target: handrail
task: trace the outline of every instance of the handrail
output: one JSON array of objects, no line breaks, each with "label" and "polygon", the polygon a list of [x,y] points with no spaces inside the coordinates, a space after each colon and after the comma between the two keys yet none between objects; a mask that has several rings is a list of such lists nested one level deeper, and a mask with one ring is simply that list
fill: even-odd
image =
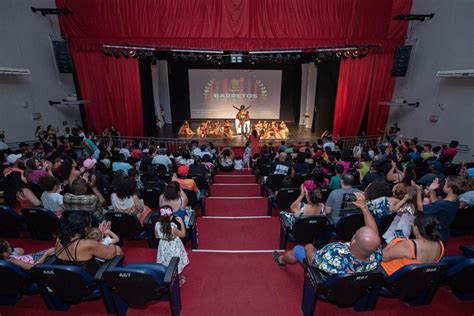
[{"label": "handrail", "polygon": [[[213,142],[216,147],[229,146],[229,142],[235,141],[233,139],[215,138],[203,138],[195,137],[179,138],[157,137],[137,137],[129,136],[109,137],[98,136],[97,138],[103,142],[105,146],[107,146],[113,143],[117,144],[125,142],[131,144],[137,141],[140,145],[146,141],[149,145],[151,141],[157,145],[165,145],[170,150],[172,149],[178,151],[181,146],[186,146],[192,141],[196,141],[200,142],[204,141],[209,142]],[[350,149],[359,144],[370,146],[376,145],[380,140],[381,136],[375,135],[370,135],[366,136],[344,137],[337,138],[343,143],[343,148]],[[291,138],[289,139],[266,139],[260,140],[260,146],[266,145],[271,147],[278,146],[282,140],[284,140],[288,145],[289,143],[296,144],[308,142],[315,142],[316,138],[305,138],[295,139]],[[428,144],[438,146],[450,144],[446,142],[423,140],[418,140],[419,145]],[[461,153],[469,153],[470,149],[468,145],[460,144],[457,149]],[[9,142],[8,144],[11,149],[18,149],[20,142]],[[25,141],[29,146],[39,141],[29,140],[31,141]],[[244,146],[245,140],[243,140],[241,146]],[[231,145],[234,147],[238,147],[238,145]]]}]

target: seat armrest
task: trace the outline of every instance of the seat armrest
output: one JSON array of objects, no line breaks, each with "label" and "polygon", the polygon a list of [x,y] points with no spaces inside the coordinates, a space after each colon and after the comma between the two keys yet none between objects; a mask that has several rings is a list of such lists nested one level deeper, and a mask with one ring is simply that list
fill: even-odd
[{"label": "seat armrest", "polygon": [[195,211],[191,213],[188,224],[189,228],[194,228],[194,227],[196,223],[196,213]]},{"label": "seat armrest", "polygon": [[286,215],[280,214],[281,226],[285,231],[289,231],[291,227],[291,224],[289,220]]},{"label": "seat armrest", "polygon": [[273,191],[264,185],[263,187],[265,192],[266,191],[267,192],[270,199],[272,199],[276,197],[276,192]]},{"label": "seat armrest", "polygon": [[100,267],[96,273],[94,277],[95,280],[98,281],[101,279],[102,275],[106,270],[110,268],[119,267],[123,266],[123,264],[124,256],[120,255],[117,255],[112,259],[105,261]]},{"label": "seat armrest", "polygon": [[47,265],[51,265],[54,264],[55,260],[56,262],[57,257],[54,255],[47,257],[43,264]]},{"label": "seat armrest", "polygon": [[178,269],[179,257],[173,257],[170,262],[166,270],[164,281],[165,284],[171,284],[173,280],[178,274]]},{"label": "seat armrest", "polygon": [[306,272],[305,274],[310,278],[311,282],[314,286],[320,285],[324,283],[324,280],[322,275],[320,271],[316,268],[310,265],[306,258],[303,261],[305,268]]},{"label": "seat armrest", "polygon": [[461,251],[462,251],[464,256],[469,257],[473,257],[474,255],[474,245],[470,244],[472,245],[462,245],[459,247]]}]

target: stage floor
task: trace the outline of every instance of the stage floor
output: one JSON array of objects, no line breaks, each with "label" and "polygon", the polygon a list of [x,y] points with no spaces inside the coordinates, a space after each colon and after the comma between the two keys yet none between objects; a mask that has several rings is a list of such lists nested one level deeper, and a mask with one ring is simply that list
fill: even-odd
[{"label": "stage floor", "polygon": [[[157,130],[156,137],[161,138],[170,138],[182,140],[190,139],[208,140],[213,142],[217,145],[232,146],[242,146],[246,143],[246,138],[241,135],[237,135],[230,139],[222,138],[199,138],[194,135],[191,137],[177,137],[178,131],[182,124],[182,122],[175,122],[172,124],[165,124],[163,128]],[[311,133],[311,130],[293,122],[286,122],[286,124],[289,129],[290,133],[287,141],[309,141],[314,142],[319,137],[315,133]],[[193,131],[196,131],[201,121],[191,121],[190,125]],[[269,140],[262,140],[269,143],[271,142],[280,141],[268,139]],[[233,129],[234,133],[235,131],[234,127]]]}]

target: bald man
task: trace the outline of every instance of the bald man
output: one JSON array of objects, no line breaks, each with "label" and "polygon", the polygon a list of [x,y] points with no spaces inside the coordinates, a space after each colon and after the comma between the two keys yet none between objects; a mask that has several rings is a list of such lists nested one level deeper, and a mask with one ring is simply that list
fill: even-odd
[{"label": "bald man", "polygon": [[310,265],[329,275],[336,274],[362,272],[366,272],[374,270],[378,267],[382,257],[380,246],[381,244],[376,223],[367,206],[364,193],[355,193],[357,200],[354,205],[362,210],[364,217],[365,226],[360,228],[354,235],[350,242],[334,242],[324,246],[321,250],[316,250],[312,244],[308,244],[304,247],[298,246],[282,255],[275,251],[273,254],[274,260],[282,267],[288,264],[302,263],[305,258]]}]

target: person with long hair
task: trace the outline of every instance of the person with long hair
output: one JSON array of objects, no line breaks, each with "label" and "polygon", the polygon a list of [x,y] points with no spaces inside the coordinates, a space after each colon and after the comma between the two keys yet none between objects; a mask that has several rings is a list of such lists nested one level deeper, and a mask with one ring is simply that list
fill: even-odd
[{"label": "person with long hair", "polygon": [[188,203],[188,199],[186,195],[182,189],[179,183],[175,181],[171,181],[165,189],[162,195],[160,196],[159,201],[160,206],[164,206],[166,205],[172,208],[174,215],[178,216],[184,219],[186,215],[185,209]]},{"label": "person with long hair", "polygon": [[[394,197],[399,198],[400,202],[394,207],[394,211],[397,212],[397,215],[383,236],[383,237],[388,245],[397,235],[397,231],[401,231],[405,237],[409,237],[412,231],[412,227],[417,213],[417,200],[416,189],[411,186],[406,186],[403,182],[396,185],[393,189],[393,193]],[[395,196],[404,188],[405,193],[403,197]]]},{"label": "person with long hair", "polygon": [[441,227],[438,220],[435,217],[421,214],[414,219],[413,229],[414,239],[402,238],[393,239],[388,246],[383,249],[381,266],[386,273],[390,276],[403,267],[410,264],[436,263],[444,256],[444,246],[441,240]]},{"label": "person with long hair", "polygon": [[137,186],[136,182],[134,178],[129,176],[118,177],[117,186],[116,184],[115,192],[111,194],[111,203],[114,211],[119,212],[123,212],[136,215],[139,219],[142,224],[146,216],[151,210],[147,207],[145,207],[143,200],[140,199],[137,194]]},{"label": "person with long hair", "polygon": [[43,263],[48,257],[54,254],[54,247],[43,251],[29,254],[24,254],[24,250],[20,248],[12,248],[8,242],[4,240],[0,240],[0,260],[7,260],[17,265],[25,270],[29,270],[35,265]]},{"label": "person with long hair", "polygon": [[260,153],[260,146],[259,141],[260,143],[260,136],[258,136],[258,133],[256,129],[254,129],[249,137],[249,141],[251,145],[251,153],[252,157],[254,154]]},{"label": "person with long hair", "polygon": [[[155,225],[155,237],[161,240],[160,241],[157,253],[157,263],[167,266],[173,257],[179,257],[178,272],[180,275],[180,285],[184,284],[185,279],[181,274],[183,270],[189,263],[188,255],[180,238],[185,237],[186,232],[183,220],[179,217],[173,218],[173,211],[170,205],[163,205],[159,211],[160,215]],[[177,223],[173,222],[174,219]]]},{"label": "person with long hair", "polygon": [[23,175],[19,172],[12,172],[5,178],[4,187],[5,185],[4,198],[6,204],[12,207],[18,212],[25,208],[29,208],[38,207],[41,205],[41,202],[30,189],[26,187],[27,182]]},{"label": "person with long hair", "polygon": [[[61,224],[55,246],[55,254],[58,263],[62,264],[79,266],[91,275],[94,276],[100,266],[99,262],[95,258],[106,260],[112,259],[117,255],[122,255],[122,250],[117,245],[107,246],[98,241],[88,239],[88,233],[91,228],[91,218],[89,213],[85,212],[73,212],[67,216]],[[102,232],[110,229],[110,223],[104,221],[99,226]]]}]

